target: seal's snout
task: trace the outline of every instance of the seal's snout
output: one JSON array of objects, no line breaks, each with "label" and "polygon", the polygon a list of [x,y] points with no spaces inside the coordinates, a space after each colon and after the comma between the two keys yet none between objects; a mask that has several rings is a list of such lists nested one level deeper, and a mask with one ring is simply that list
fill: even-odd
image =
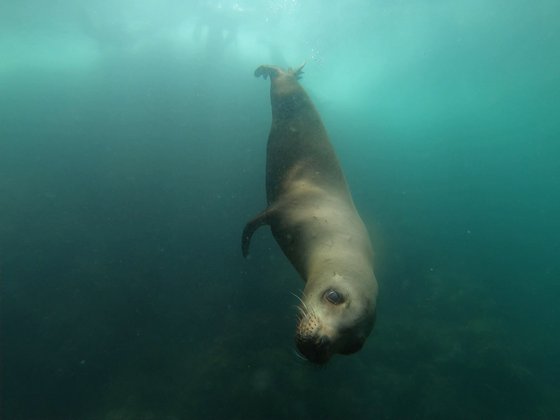
[{"label": "seal's snout", "polygon": [[314,311],[307,311],[300,320],[296,330],[295,340],[298,350],[305,358],[314,363],[323,364],[329,360],[332,354],[332,340],[326,335],[321,333],[320,320]]},{"label": "seal's snout", "polygon": [[318,336],[310,337],[306,339],[300,336],[296,336],[296,344],[299,351],[302,355],[310,361],[317,364],[324,364],[331,358],[331,340],[325,336]]}]

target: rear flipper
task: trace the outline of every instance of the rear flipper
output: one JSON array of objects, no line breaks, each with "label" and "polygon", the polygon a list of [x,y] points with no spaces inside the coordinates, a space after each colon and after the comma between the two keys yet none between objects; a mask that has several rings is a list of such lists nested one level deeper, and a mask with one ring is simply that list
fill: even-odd
[{"label": "rear flipper", "polygon": [[272,79],[277,77],[282,74],[286,75],[290,75],[296,77],[296,79],[300,79],[303,72],[304,63],[300,67],[294,70],[290,68],[286,71],[281,68],[277,66],[269,65],[262,65],[257,68],[254,73],[256,78],[261,76],[266,80],[268,76]]},{"label": "rear flipper", "polygon": [[249,253],[249,249],[250,243],[252,236],[256,230],[260,227],[264,225],[270,224],[270,211],[271,210],[267,209],[262,212],[257,215],[257,216],[247,223],[243,231],[242,238],[242,248],[243,256],[247,257]]}]

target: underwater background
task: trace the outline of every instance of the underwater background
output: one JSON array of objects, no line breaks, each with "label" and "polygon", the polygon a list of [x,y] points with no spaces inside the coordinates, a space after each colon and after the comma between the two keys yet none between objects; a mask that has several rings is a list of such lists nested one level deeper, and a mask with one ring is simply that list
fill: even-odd
[{"label": "underwater background", "polygon": [[[298,418],[305,419],[369,418],[374,419],[560,419],[560,50],[560,4],[557,0],[189,1],[170,0],[6,1],[0,4],[0,419],[77,419],[137,420]],[[299,360],[294,353],[295,305],[303,284],[266,229],[256,232],[248,261],[242,258],[240,246],[242,226],[265,206],[264,176],[266,143],[270,122],[269,82],[255,79],[252,71],[261,63],[295,66],[307,62],[302,82],[319,109],[348,180],[357,207],[370,231],[376,254],[376,273],[380,286],[376,327],[362,351],[352,356],[336,356],[322,369]]]}]

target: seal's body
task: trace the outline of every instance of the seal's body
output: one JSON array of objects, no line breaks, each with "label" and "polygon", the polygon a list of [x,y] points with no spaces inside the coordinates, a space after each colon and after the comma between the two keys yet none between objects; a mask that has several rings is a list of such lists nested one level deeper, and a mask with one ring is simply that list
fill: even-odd
[{"label": "seal's body", "polygon": [[251,237],[258,227],[268,223],[279,245],[306,283],[302,298],[301,315],[296,334],[296,343],[301,353],[312,362],[324,363],[335,353],[349,354],[358,351],[371,331],[375,318],[378,287],[373,271],[373,255],[367,231],[355,208],[343,174],[320,117],[309,97],[298,82],[302,69],[285,71],[274,66],[260,66],[255,72],[256,76],[271,77],[272,127],[268,139],[266,181],[268,207],[245,226],[242,241],[243,255],[247,256]]}]

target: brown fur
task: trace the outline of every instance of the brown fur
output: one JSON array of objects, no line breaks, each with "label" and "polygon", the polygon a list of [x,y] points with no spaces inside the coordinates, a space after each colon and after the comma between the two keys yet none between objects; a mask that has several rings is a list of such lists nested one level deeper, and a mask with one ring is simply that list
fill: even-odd
[{"label": "brown fur", "polygon": [[[251,237],[255,230],[264,224],[270,225],[274,238],[306,283],[302,298],[302,314],[296,330],[296,343],[301,353],[313,362],[324,363],[335,353],[349,354],[359,350],[373,327],[378,289],[373,270],[373,254],[367,231],[354,206],[346,181],[319,115],[307,94],[298,82],[302,69],[285,71],[274,66],[261,66],[255,72],[256,76],[271,77],[272,124],[268,142],[266,183],[268,208],[246,225],[243,235],[243,253],[247,256]],[[342,300],[333,304],[333,296]]]}]

